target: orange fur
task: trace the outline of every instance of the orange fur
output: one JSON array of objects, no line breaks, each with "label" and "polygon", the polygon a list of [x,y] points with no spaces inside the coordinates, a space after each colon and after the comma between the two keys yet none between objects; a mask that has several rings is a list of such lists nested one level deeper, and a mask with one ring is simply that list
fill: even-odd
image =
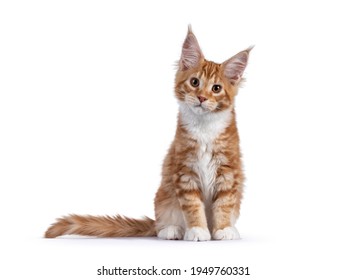
[{"label": "orange fur", "polygon": [[155,221],[148,218],[140,219],[132,219],[120,216],[110,217],[81,216],[73,215],[61,218],[47,230],[45,237],[52,238],[62,235],[71,234],[105,237],[156,236],[166,239],[181,239],[199,241],[214,239],[234,239],[240,237],[234,225],[239,215],[244,179],[241,164],[241,156],[239,146],[239,138],[235,119],[234,100],[246,66],[251,48],[244,50],[223,63],[219,64],[206,60],[195,37],[190,28],[183,46],[176,78],[175,94],[179,102],[180,107],[175,138],[163,163],[162,181],[155,198]]},{"label": "orange fur", "polygon": [[51,226],[45,233],[45,238],[54,238],[61,235],[69,234],[73,234],[89,236],[106,237],[126,237],[149,236],[155,236],[156,234],[154,227],[155,221],[146,217],[145,219],[141,220],[134,219],[123,217],[119,215],[113,217],[107,216],[87,216],[71,215],[65,217],[59,218],[56,223]]}]

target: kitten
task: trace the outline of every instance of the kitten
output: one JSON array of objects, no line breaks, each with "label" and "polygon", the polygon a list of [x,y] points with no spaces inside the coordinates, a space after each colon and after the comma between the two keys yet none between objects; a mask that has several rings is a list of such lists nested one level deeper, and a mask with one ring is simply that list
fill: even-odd
[{"label": "kitten", "polygon": [[156,236],[162,239],[181,239],[193,241],[240,239],[235,224],[239,214],[242,195],[244,178],[241,166],[241,157],[239,147],[239,138],[236,124],[234,108],[234,99],[241,81],[243,73],[246,67],[251,48],[242,51],[221,64],[214,63],[205,59],[195,36],[189,26],[188,33],[184,42],[175,82],[175,94],[179,104],[179,110],[176,134],[173,142],[163,163],[162,181],[155,198],[155,221],[147,217],[140,219],[134,219],[121,216],[87,216],[71,215],[60,218],[45,233],[45,238],[52,238],[63,235],[70,234],[104,237],[123,237]]}]

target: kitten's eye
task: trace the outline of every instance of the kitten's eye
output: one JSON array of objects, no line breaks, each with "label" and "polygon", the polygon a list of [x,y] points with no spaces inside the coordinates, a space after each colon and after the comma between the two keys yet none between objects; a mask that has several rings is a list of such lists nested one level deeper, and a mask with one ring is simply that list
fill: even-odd
[{"label": "kitten's eye", "polygon": [[216,84],[212,86],[212,90],[214,93],[218,93],[222,90],[222,86],[217,84]]},{"label": "kitten's eye", "polygon": [[200,83],[199,84],[199,79],[195,78],[191,78],[190,81],[191,86],[196,87],[198,87]]}]

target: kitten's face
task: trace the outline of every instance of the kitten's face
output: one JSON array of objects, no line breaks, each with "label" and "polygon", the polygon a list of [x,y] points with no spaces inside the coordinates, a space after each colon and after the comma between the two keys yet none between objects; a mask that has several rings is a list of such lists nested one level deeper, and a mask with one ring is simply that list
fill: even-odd
[{"label": "kitten's face", "polygon": [[195,114],[204,114],[216,112],[224,110],[232,106],[235,93],[235,90],[225,76],[224,78],[222,66],[213,62],[204,60],[199,67],[185,71],[178,71],[176,78],[176,85],[175,90],[176,96],[180,101],[185,103]]},{"label": "kitten's face", "polygon": [[175,93],[178,100],[186,105],[195,113],[199,115],[213,113],[229,109],[233,106],[233,101],[239,84],[242,79],[242,75],[247,64],[250,48],[240,52],[223,63],[219,64],[206,60],[204,57],[197,40],[189,27],[188,33],[183,45],[182,52],[176,77]]}]

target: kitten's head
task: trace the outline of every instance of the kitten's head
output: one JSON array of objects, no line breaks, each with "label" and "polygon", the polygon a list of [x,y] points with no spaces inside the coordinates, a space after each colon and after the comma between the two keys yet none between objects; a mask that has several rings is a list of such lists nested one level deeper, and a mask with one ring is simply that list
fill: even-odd
[{"label": "kitten's head", "polygon": [[179,61],[179,67],[176,76],[176,80],[175,93],[178,100],[188,106],[195,114],[204,114],[222,111],[232,107],[234,98],[237,92],[237,88],[242,80],[242,76],[247,64],[248,59],[251,48],[242,51],[221,64],[206,60],[200,48],[197,40],[190,27],[188,33],[183,45],[181,57]]}]

